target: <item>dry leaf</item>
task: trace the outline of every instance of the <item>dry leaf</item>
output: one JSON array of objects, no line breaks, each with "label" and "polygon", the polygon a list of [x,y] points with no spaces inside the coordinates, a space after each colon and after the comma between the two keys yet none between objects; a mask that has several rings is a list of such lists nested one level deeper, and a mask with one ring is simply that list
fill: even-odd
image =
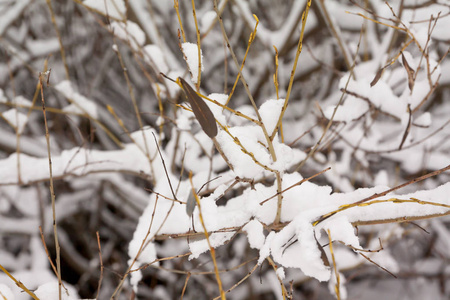
[{"label": "dry leaf", "polygon": [[196,118],[200,124],[203,130],[210,138],[214,138],[218,132],[216,122],[214,116],[208,106],[192,88],[183,78],[179,77],[178,80],[179,80],[184,91],[190,104],[194,114]]},{"label": "dry leaf", "polygon": [[409,65],[405,57],[402,52],[402,62],[407,72],[408,80],[408,85],[410,90],[412,91],[414,84],[414,78],[415,72]]},{"label": "dry leaf", "polygon": [[379,69],[374,78],[370,84],[371,88],[372,87],[378,82],[381,77],[384,70],[384,66],[383,68]]}]

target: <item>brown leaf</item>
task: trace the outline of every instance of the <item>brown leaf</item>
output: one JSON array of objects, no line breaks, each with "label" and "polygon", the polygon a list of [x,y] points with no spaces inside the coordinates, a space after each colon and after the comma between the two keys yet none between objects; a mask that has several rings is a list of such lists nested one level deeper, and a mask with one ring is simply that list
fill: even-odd
[{"label": "brown leaf", "polygon": [[408,85],[410,90],[412,91],[414,84],[414,78],[415,72],[409,65],[403,53],[401,53],[402,55],[402,62],[407,72],[408,80]]},{"label": "brown leaf", "polygon": [[383,68],[379,69],[376,74],[374,78],[370,84],[371,88],[372,87],[378,82],[381,77],[384,70],[384,66]]},{"label": "brown leaf", "polygon": [[179,80],[189,102],[196,118],[200,124],[203,130],[210,138],[214,138],[218,132],[216,122],[213,114],[208,106],[192,88],[183,78],[179,77],[178,80]]}]

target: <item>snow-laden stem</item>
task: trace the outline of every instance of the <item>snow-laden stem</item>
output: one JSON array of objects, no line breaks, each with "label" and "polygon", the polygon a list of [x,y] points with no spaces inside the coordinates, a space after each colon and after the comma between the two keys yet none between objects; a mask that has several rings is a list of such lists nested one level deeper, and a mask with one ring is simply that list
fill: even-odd
[{"label": "snow-laden stem", "polygon": [[219,21],[224,39],[232,57],[236,67],[238,70],[241,82],[242,82],[251,103],[253,107],[258,120],[260,124],[259,124],[263,132],[267,142],[272,159],[274,162],[278,160],[277,159],[273,144],[269,136],[265,126],[259,113],[258,109],[251,93],[249,89],[248,84],[245,79],[241,71],[239,63],[232,47],[230,43],[223,24],[222,18],[218,9],[217,0],[214,0],[214,8],[216,12],[219,17]]},{"label": "snow-laden stem", "polygon": [[215,250],[211,245],[208,232],[206,228],[205,224],[201,210],[201,205],[200,200],[195,190],[192,180],[192,171],[189,175],[189,178],[191,186],[192,191],[191,191],[195,198],[196,203],[197,203],[199,214],[199,219],[202,226],[204,230],[204,234],[208,245],[210,249],[211,257],[213,262],[216,279],[219,288],[220,294],[222,300],[225,300],[226,298],[224,291],[222,287],[222,283],[220,277],[216,259]]},{"label": "snow-laden stem", "polygon": [[341,286],[339,271],[337,268],[336,260],[335,257],[333,249],[333,241],[332,239],[330,230],[328,228],[327,232],[329,243],[330,252],[333,264],[333,268],[335,275],[336,281],[335,288],[336,298],[339,300],[341,299],[340,292],[340,284]]},{"label": "snow-laden stem", "polygon": [[[218,9],[217,0],[214,0],[214,9],[219,17],[219,21],[224,39],[232,57],[236,67],[238,70],[241,82],[242,82],[247,94],[256,114],[260,126],[266,139],[267,145],[273,161],[276,162],[277,158],[271,137],[269,135],[260,115],[257,107],[252,95],[250,91],[247,83],[241,71],[239,63],[235,54],[231,46],[223,24],[222,18]],[[279,223],[281,215],[282,203],[282,197],[281,192],[278,196],[277,211],[275,223]],[[277,183],[277,190],[281,191],[281,178],[280,174],[276,171]],[[256,33],[256,27],[255,29],[255,35]]]},{"label": "snow-laden stem", "polygon": [[4,272],[7,276],[15,282],[15,284],[28,294],[29,294],[33,299],[38,300],[40,299],[31,291],[27,288],[26,287],[22,282],[18,280],[9,272],[0,264],[0,270]]}]

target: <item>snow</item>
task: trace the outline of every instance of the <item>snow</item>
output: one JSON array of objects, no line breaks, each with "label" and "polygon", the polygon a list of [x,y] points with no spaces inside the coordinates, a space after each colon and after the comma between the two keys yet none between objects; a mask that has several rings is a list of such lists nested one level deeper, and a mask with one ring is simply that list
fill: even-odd
[{"label": "snow", "polygon": [[[150,166],[146,157],[145,152],[144,139],[141,130],[132,134],[138,144],[127,144],[124,149],[108,151],[90,150],[82,148],[76,148],[62,151],[60,155],[52,155],[53,177],[74,175],[80,176],[93,172],[98,172],[102,171],[106,172],[122,170],[126,170],[133,173],[145,172],[151,174]],[[42,180],[48,178],[49,174],[48,165],[48,158],[37,158],[24,154],[20,154],[21,166],[21,177],[24,184],[37,180]],[[1,172],[0,177],[1,183],[14,183],[17,179],[17,154],[13,153],[7,158],[0,161],[0,168],[10,169],[9,173]],[[149,151],[152,157],[155,155],[156,151],[152,134],[153,129],[148,129],[144,131]],[[161,180],[165,178],[164,171],[160,164],[159,160],[154,162],[155,177]]]},{"label": "snow", "polygon": [[[49,268],[48,258],[43,248],[42,243],[39,237],[36,235],[31,238],[30,246],[31,256],[30,255],[31,265],[28,269],[22,269],[19,271],[11,272],[14,277],[22,283],[30,290],[34,290],[35,294],[41,299],[55,300],[59,299],[58,294],[58,285],[57,280],[53,272]],[[0,275],[0,292],[3,286],[7,286],[14,296],[8,299],[22,300],[29,299],[29,296],[18,288],[13,281],[2,272]],[[80,299],[74,287],[67,283],[64,283],[69,295],[63,293],[62,298],[67,300]]]},{"label": "snow", "polygon": [[429,86],[428,80],[424,79],[422,80],[416,80],[415,85],[414,83],[414,88],[411,94],[407,94],[406,91],[403,98],[406,99],[406,102],[411,105],[412,109],[416,108],[422,101],[426,96],[428,94]]},{"label": "snow", "polygon": [[260,249],[264,245],[265,237],[263,233],[263,227],[261,223],[256,220],[252,220],[246,224],[243,228],[242,230],[247,233],[247,236],[250,247],[256,249]]},{"label": "snow", "polygon": [[[345,101],[343,105],[339,106],[334,117],[333,121],[340,121],[349,122],[357,119],[367,112],[369,109],[369,105],[368,103],[357,98],[353,96],[348,96]],[[330,106],[324,110],[324,114],[326,118],[331,119],[331,118],[336,107]]]},{"label": "snow", "polygon": [[0,90],[0,103],[5,103],[7,102],[7,98],[5,97],[4,92],[1,88]]},{"label": "snow", "polygon": [[280,99],[278,100],[268,100],[263,103],[259,109],[259,111],[260,115],[268,133],[271,134],[275,129],[277,125],[278,120],[281,113],[282,108],[285,101],[284,99]]},{"label": "snow", "polygon": [[282,280],[284,280],[286,275],[283,267],[281,267],[277,269],[276,273],[278,277]]},{"label": "snow", "polygon": [[239,140],[240,145],[224,131],[219,131],[216,139],[220,145],[223,152],[233,166],[235,175],[244,178],[251,178],[256,177],[265,170],[260,166],[255,166],[254,162],[251,156],[242,152],[242,148],[243,146],[249,153],[259,156],[255,158],[261,163],[266,165],[270,163],[270,159],[269,155],[265,149],[261,144],[258,144],[258,136],[261,136],[261,129],[255,125],[251,127],[233,127],[230,131],[231,135]]},{"label": "snow", "polygon": [[412,24],[410,29],[413,33],[416,39],[418,39],[420,44],[423,46],[425,43],[427,36],[427,30],[429,22],[431,16],[437,17],[438,13],[441,13],[441,17],[437,22],[437,26],[435,28],[432,33],[432,38],[442,40],[448,40],[450,37],[448,30],[444,30],[450,26],[450,21],[448,17],[442,17],[449,12],[448,7],[446,9],[444,5],[440,5],[433,3],[433,4],[421,7],[418,9],[409,9],[405,10],[402,16],[402,20],[406,23],[411,23],[414,21],[425,21],[425,22],[414,24]]},{"label": "snow", "polygon": [[26,40],[26,46],[27,48],[33,56],[38,57],[46,55],[60,50],[60,45],[59,40],[55,37],[56,38],[41,40]]},{"label": "snow", "polygon": [[[346,280],[345,275],[340,272],[338,272],[339,280],[339,288],[340,298],[343,299],[348,299],[347,296],[348,292],[347,291],[346,285],[345,287]],[[329,280],[328,286],[330,293],[334,295],[337,292],[335,291],[337,284],[337,280],[336,276],[332,275],[330,282]]]},{"label": "snow", "polygon": [[177,125],[178,129],[183,130],[190,130],[191,126],[190,123],[191,123],[189,119],[190,116],[188,114],[181,112],[183,113],[180,113],[178,118],[177,119]]},{"label": "snow", "polygon": [[[191,242],[189,244],[189,248],[192,253],[189,257],[190,260],[196,258],[198,258],[200,254],[204,253],[210,249],[206,240],[207,239],[202,239],[202,240]],[[212,247],[215,248],[222,245],[226,242],[230,240],[231,237],[233,237],[234,233],[230,232],[232,233],[214,233],[209,236],[209,241]]]},{"label": "snow", "polygon": [[98,118],[97,106],[93,101],[89,99],[78,93],[74,90],[70,81],[64,80],[55,86],[55,89],[65,96],[71,103],[71,104],[67,106],[62,110],[69,112],[80,114],[88,114],[91,118],[96,119]]},{"label": "snow", "polygon": [[31,188],[26,188],[20,189],[15,186],[3,186],[0,190],[5,198],[0,200],[0,206],[4,205],[5,207],[0,208],[0,211],[3,211],[5,213],[9,210],[11,202],[7,199],[14,199],[14,207],[24,215],[37,217],[39,213],[39,208],[38,204],[35,200],[38,195],[35,189]]},{"label": "snow", "polygon": [[202,16],[200,22],[200,31],[201,33],[205,33],[207,31],[214,21],[216,19],[217,15],[215,11],[211,10],[212,11],[206,11]]},{"label": "snow", "polygon": [[164,59],[164,55],[160,47],[156,45],[150,44],[146,45],[145,45],[143,49],[146,61],[151,64],[155,66],[158,71],[165,74],[169,72],[169,68]]},{"label": "snow", "polygon": [[124,18],[126,11],[125,3],[124,0],[104,0],[100,1],[96,0],[84,0],[83,4],[91,8],[96,10],[101,13],[105,15],[108,15],[113,18],[121,20]]},{"label": "snow", "polygon": [[70,293],[66,293],[62,287],[61,290],[61,298],[59,298],[58,284],[57,280],[53,282],[49,282],[39,286],[35,292],[34,292],[36,296],[40,299],[53,300],[63,299],[64,300],[73,300],[78,299],[78,297],[76,298],[71,296],[71,294],[75,294],[75,292]]},{"label": "snow", "polygon": [[[168,79],[164,78],[164,85],[162,86],[158,86],[160,87],[162,92],[162,96],[169,99],[176,96],[180,91],[181,90],[177,83],[173,82]],[[168,75],[167,73],[166,75],[170,78],[177,78],[184,75],[184,72],[180,70],[176,70],[172,71],[169,71]]]},{"label": "snow", "polygon": [[[275,141],[274,146],[278,161],[273,162],[270,154],[264,144],[266,140],[260,127],[252,125],[246,126],[235,126],[228,129],[229,134],[223,130],[219,131],[216,139],[225,155],[233,166],[233,170],[236,175],[242,178],[252,178],[257,177],[267,168],[271,168],[281,172],[296,164],[305,157],[305,154],[297,149],[293,149]],[[270,118],[267,112],[266,118],[271,126],[275,129],[276,120],[278,117],[279,110],[272,110],[273,114]],[[256,160],[259,165],[254,165]]]},{"label": "snow", "polygon": [[[270,167],[282,173],[286,170],[302,161],[307,155],[301,150],[292,148],[282,143],[280,143],[275,140],[274,145],[274,149],[277,157],[277,161],[272,163]],[[276,134],[275,139],[279,138]]]},{"label": "snow", "polygon": [[389,177],[388,173],[384,170],[382,170],[377,173],[374,182],[376,187],[377,186],[385,186],[387,187],[389,183]]},{"label": "snow", "polygon": [[[315,229],[311,222],[325,214],[384,190],[384,186],[368,189],[360,189],[350,193],[332,193],[329,187],[321,187],[309,182],[296,185],[302,178],[298,173],[283,175],[283,188],[292,187],[283,196],[283,204],[282,221],[290,223],[278,233],[272,232],[265,238],[262,229],[262,223],[270,223],[276,210],[276,197],[262,205],[258,205],[261,201],[275,195],[277,189],[256,184],[253,189],[247,188],[242,195],[229,200],[226,206],[217,207],[214,199],[224,191],[224,185],[209,196],[201,199],[202,213],[207,231],[213,231],[232,226],[237,227],[244,225],[243,230],[247,233],[250,246],[260,250],[260,263],[269,255],[273,256],[274,260],[282,266],[289,268],[299,268],[307,275],[322,281],[330,279],[330,269],[324,265],[314,235],[320,234],[320,230],[330,230],[332,238],[356,248],[360,248],[359,240],[354,231],[352,222],[379,221],[407,216],[423,216],[446,212],[445,207],[415,203],[397,203],[388,201],[346,209],[320,223]],[[152,195],[149,203],[141,218],[128,252],[131,258],[135,256],[152,221],[148,242],[156,234],[168,233],[172,234],[185,232],[191,225],[183,205]],[[443,195],[450,193],[450,183],[436,189],[396,196],[397,198],[408,200],[415,197],[421,200],[447,203],[449,201]],[[210,249],[205,239],[189,242],[192,260]],[[213,248],[222,245],[233,236],[233,232],[211,233],[210,241]],[[153,262],[158,257],[151,242],[139,257],[138,264]],[[187,200],[190,191],[189,182],[183,181],[180,185],[179,199]],[[395,269],[392,258],[377,255],[379,262]],[[198,218],[198,207],[196,207],[193,216],[196,230],[202,232],[203,228]],[[155,189],[162,194],[171,194],[163,180]],[[242,163],[236,163],[236,157],[231,157],[231,161],[239,172]],[[204,172],[197,175],[196,181],[201,182],[206,179]],[[224,143],[224,153],[229,156],[228,144]],[[387,195],[376,200],[388,200],[394,196]],[[295,259],[300,255],[308,259],[299,261]],[[240,151],[236,151],[242,157],[249,157]],[[240,133],[238,129],[234,131],[231,127],[230,132]],[[158,214],[153,215],[156,206]],[[267,155],[267,150],[259,150]],[[255,157],[262,155],[255,152]],[[245,138],[247,146],[249,138]],[[252,160],[249,165],[254,164]]]},{"label": "snow", "polygon": [[[32,102],[23,96],[19,95],[20,96],[16,96],[13,101],[17,106],[20,106],[31,107],[32,103]],[[0,92],[0,99],[2,98],[2,92]],[[0,100],[0,102],[2,102],[2,100]]]},{"label": "snow", "polygon": [[339,244],[335,243],[333,245],[333,250],[336,263],[337,267],[338,270],[342,270],[351,269],[356,267],[366,262],[365,258],[364,258],[351,249],[342,247],[335,247]]},{"label": "snow", "polygon": [[[224,114],[224,109],[218,105],[209,101],[205,101],[213,114],[215,118],[219,123],[223,125],[227,123],[227,119],[225,115]],[[208,99],[214,100],[223,105],[225,105],[225,104],[228,99],[228,95],[216,93],[215,93],[208,95]]]},{"label": "snow", "polygon": [[[329,281],[331,274],[330,269],[326,266],[324,264],[321,258],[321,254],[314,237],[314,228],[308,219],[299,215],[288,225],[275,235],[271,244],[271,253],[275,261],[285,267],[292,268],[299,268],[308,276],[313,277],[320,281]],[[299,260],[295,258],[302,257],[303,259]]]},{"label": "snow", "polygon": [[337,240],[342,242],[347,245],[351,246],[358,249],[361,249],[358,238],[353,231],[355,230],[351,223],[348,220],[346,216],[338,216],[328,221],[325,221],[322,227],[326,232],[330,232],[330,236],[331,236],[333,240]]},{"label": "snow", "polygon": [[139,26],[135,23],[131,21],[127,21],[126,23],[113,21],[110,26],[112,30],[117,37],[123,40],[128,42],[135,50],[138,50],[144,45],[146,37],[145,34]]},{"label": "snow", "polygon": [[17,109],[10,109],[0,114],[2,115],[1,116],[7,120],[9,124],[11,124],[19,133],[23,132],[23,131],[28,120],[28,116],[24,114],[17,111]]},{"label": "snow", "polygon": [[[289,15],[285,19],[282,26],[276,30],[272,31],[268,29],[260,22],[257,29],[257,37],[268,47],[275,46],[279,49],[281,49],[290,41],[291,35],[290,31],[295,25],[299,16],[301,15],[305,6],[306,0],[295,1],[289,11]],[[252,29],[255,27],[256,22],[251,11],[248,3],[244,1],[237,1],[235,5],[239,8],[239,12]],[[309,31],[316,26],[318,21],[316,16],[313,14],[309,14],[305,30],[305,36]],[[296,36],[299,36],[299,31],[296,31]]]},{"label": "snow", "polygon": [[[358,77],[358,80],[350,79],[347,90],[367,99],[376,107],[382,111],[388,112],[396,117],[400,118],[407,112],[407,100],[397,97],[393,92],[391,88],[388,84],[381,80],[375,85],[370,88],[370,83],[373,78],[362,78]],[[346,75],[341,79],[339,87],[341,89],[345,88],[349,75]],[[358,105],[357,112],[353,112],[352,114],[357,115],[362,113],[362,111],[366,106],[362,105]],[[357,99],[360,101],[366,101],[362,99]],[[355,98],[351,101],[355,102]]]},{"label": "snow", "polygon": [[441,244],[444,251],[449,251],[450,249],[450,235],[445,226],[440,220],[431,220],[431,224],[432,228],[436,231],[438,238],[438,239]]},{"label": "snow", "polygon": [[[182,43],[182,49],[191,75],[191,79],[194,84],[197,84],[198,80],[199,62],[198,48],[197,44],[190,43],[188,42],[184,42],[186,43]],[[202,51],[200,51],[200,55],[201,71],[205,70],[204,69]]]},{"label": "snow", "polygon": [[431,125],[432,123],[432,117],[430,113],[429,112],[425,112],[414,120],[414,124],[421,126],[427,127]]},{"label": "snow", "polygon": [[0,283],[0,295],[5,299],[10,300],[14,300],[15,298],[13,293],[11,289],[6,285],[2,283]]},{"label": "snow", "polygon": [[31,0],[23,0],[21,1],[15,1],[13,6],[11,6],[2,11],[2,18],[0,18],[0,36],[4,36],[4,34],[6,30],[12,22],[14,22],[17,18],[29,4],[30,4]]},{"label": "snow", "polygon": [[275,236],[275,232],[271,231],[268,235],[263,245],[260,250],[258,262],[258,265],[261,265],[268,256],[271,255],[271,245]]}]

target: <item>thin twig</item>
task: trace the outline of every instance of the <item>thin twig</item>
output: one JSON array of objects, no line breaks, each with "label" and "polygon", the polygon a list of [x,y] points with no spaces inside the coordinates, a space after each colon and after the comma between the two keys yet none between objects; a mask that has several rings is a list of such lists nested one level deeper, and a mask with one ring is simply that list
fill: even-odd
[{"label": "thin twig", "polygon": [[295,187],[300,185],[305,182],[310,180],[318,176],[331,169],[331,167],[329,167],[307,178],[305,178],[292,185],[285,189],[264,200],[258,204],[262,205],[268,201],[272,199],[277,196],[278,196],[279,193],[283,193]]},{"label": "thin twig", "polygon": [[[149,165],[150,169],[152,172],[152,174],[154,174],[152,160],[150,156],[150,151],[148,147],[147,138],[147,137],[144,131],[144,128],[141,116],[137,102],[131,82],[128,73],[127,69],[124,62],[121,54],[120,51],[115,51],[119,60],[119,62],[123,71],[123,74],[126,81],[130,97],[134,110],[139,126],[140,132],[141,130],[145,150],[144,153],[148,160]],[[153,180],[155,180],[154,177]]]},{"label": "thin twig", "polygon": [[195,2],[194,0],[191,0],[192,7],[194,20],[196,30],[197,42],[198,61],[197,80],[196,87],[198,92],[200,90],[201,78],[201,43],[200,32],[196,15]]},{"label": "thin twig", "polygon": [[[239,71],[241,81],[245,89],[259,122],[262,130],[267,141],[270,153],[274,162],[278,160],[277,159],[273,145],[273,144],[263,123],[254,99],[249,89],[249,87],[241,71]],[[221,27],[223,36],[226,42],[226,44],[229,50],[234,62],[237,69],[240,70],[240,66],[238,62],[237,58],[232,47],[231,46],[223,23],[222,18],[218,9],[217,0],[214,0],[214,9],[219,17],[219,23]]]},{"label": "thin twig", "polygon": [[14,281],[16,285],[28,294],[34,299],[36,300],[40,300],[36,295],[27,288],[26,287],[22,282],[18,280],[9,272],[0,264],[0,270],[2,271],[10,278]]},{"label": "thin twig", "polygon": [[96,235],[97,239],[99,256],[100,268],[100,276],[98,284],[97,293],[96,299],[100,299],[99,298],[103,276],[104,268],[102,255],[100,237],[99,233],[97,230]]},{"label": "thin twig", "polygon": [[61,275],[61,269],[60,248],[57,229],[56,214],[56,203],[53,180],[53,175],[51,155],[50,139],[48,126],[45,105],[45,101],[43,89],[43,77],[47,74],[39,73],[39,79],[41,95],[43,116],[44,116],[45,135],[47,146],[47,150],[49,165],[49,188],[51,197],[52,213],[53,227],[55,243],[56,257],[56,263],[58,283],[58,294],[60,300],[62,296],[61,291],[62,280]]},{"label": "thin twig", "polygon": [[266,259],[270,265],[271,265],[275,272],[275,274],[278,280],[281,287],[282,292],[282,296],[284,300],[285,300],[288,294],[288,293],[285,286],[284,287],[283,281],[277,273],[278,266],[275,263],[270,256],[266,258]]},{"label": "thin twig", "polygon": [[[333,121],[339,107],[342,103],[344,99],[345,94],[343,93],[342,93],[339,101],[335,108],[334,107],[333,113],[322,135],[319,140],[315,145],[313,149],[309,152],[306,158],[300,162],[295,171],[299,171],[310,157],[313,156],[316,151],[321,143],[323,139],[333,123]],[[363,30],[364,26],[361,29],[359,40],[358,42],[354,60],[351,69],[352,69],[356,66],[356,62],[361,42]],[[352,76],[348,76],[348,77],[347,81],[345,85],[345,90],[347,90],[347,88],[350,82]]]},{"label": "thin twig", "polygon": [[206,228],[203,217],[202,213],[200,200],[194,188],[192,180],[192,172],[190,172],[189,177],[189,178],[191,185],[192,192],[195,198],[198,208],[198,212],[199,212],[198,216],[201,224],[204,230],[204,234],[209,248],[210,249],[211,257],[213,261],[214,268],[216,279],[219,289],[221,299],[224,300],[226,299],[226,297],[222,287],[222,283],[220,277],[216,259],[215,250],[210,243],[209,234]]},{"label": "thin twig", "polygon": [[333,249],[333,241],[332,241],[330,229],[328,229],[327,232],[328,233],[329,245],[331,256],[333,264],[333,269],[335,274],[336,280],[335,288],[336,298],[339,300],[341,299],[340,292],[340,276],[339,271],[338,271],[335,257]]},{"label": "thin twig", "polygon": [[249,40],[243,60],[241,64],[240,69],[234,83],[231,91],[228,96],[228,98],[225,104],[226,107],[229,103],[233,94],[234,94],[235,89],[239,80],[245,64],[247,56],[249,52],[251,46],[256,36],[257,28],[259,23],[259,19],[254,15],[253,15],[256,21],[256,23],[253,31],[250,35]]},{"label": "thin twig", "polygon": [[283,117],[288,105],[290,96],[292,89],[296,70],[298,63],[299,58],[302,51],[304,35],[306,24],[307,19],[311,5],[312,0],[308,0],[305,10],[302,15],[302,26],[298,42],[296,54],[292,68],[290,79],[286,96],[277,124],[272,133],[270,133],[270,140],[274,140],[273,139],[279,127],[281,128],[282,121]]},{"label": "thin twig", "polygon": [[52,260],[46,244],[44,235],[41,226],[39,226],[39,228],[41,239],[43,246],[52,269],[56,276],[58,274],[57,270]]},{"label": "thin twig", "polygon": [[[251,271],[250,271],[240,280],[229,289],[224,292],[228,293],[231,292],[233,290],[242,283],[253,274],[253,273],[257,268],[259,265],[260,264],[255,264]],[[216,297],[212,300],[216,300],[221,298],[221,296],[217,296],[219,297]]]},{"label": "thin twig", "polygon": [[385,268],[375,262],[366,255],[362,254],[364,253],[358,252],[358,254],[359,254],[370,262],[384,271],[387,272],[387,273],[395,278],[397,278],[397,276]]},{"label": "thin twig", "polygon": [[58,26],[56,22],[55,14],[52,7],[51,2],[51,0],[46,0],[46,2],[50,12],[52,24],[53,24],[58,40],[60,48],[60,53],[62,60],[65,72],[66,79],[68,80],[70,79],[68,66],[67,64],[64,46],[63,45],[61,35],[59,31]]},{"label": "thin twig", "polygon": [[183,287],[180,299],[183,300],[183,299],[186,289],[188,282],[191,276],[191,274],[189,271],[186,277],[185,283]]}]

